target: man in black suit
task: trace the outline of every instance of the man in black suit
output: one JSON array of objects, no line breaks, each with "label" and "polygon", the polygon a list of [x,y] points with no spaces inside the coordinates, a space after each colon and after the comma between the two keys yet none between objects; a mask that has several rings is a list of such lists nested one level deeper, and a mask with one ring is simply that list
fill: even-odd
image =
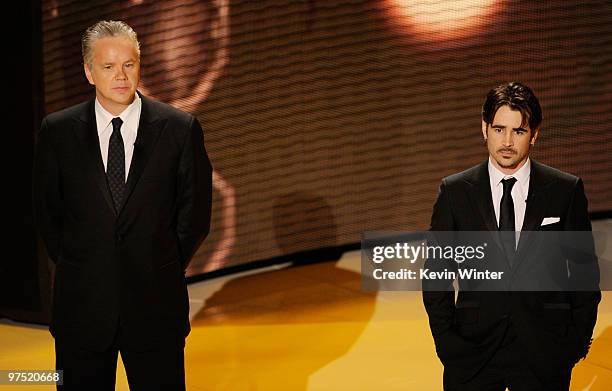
[{"label": "man in black suit", "polygon": [[[424,289],[423,298],[438,356],[444,365],[444,390],[504,391],[507,387],[512,391],[535,390],[568,390],[573,365],[587,354],[601,297],[598,285],[598,268],[594,253],[586,199],[581,179],[529,159],[529,150],[536,142],[542,117],[540,105],[532,90],[520,83],[509,83],[494,88],[487,95],[482,112],[482,134],[489,152],[488,160],[470,169],[443,179],[431,219],[430,231],[493,231],[499,240],[489,250],[508,262],[506,273],[515,279],[508,283],[518,285],[551,254],[561,254],[558,249],[538,247],[534,231],[587,231],[587,253],[593,255],[586,264],[590,274],[592,288],[578,291],[549,291],[545,288],[535,292],[538,281],[532,282],[531,290],[513,289],[489,291],[459,289],[456,303],[454,290],[448,281],[445,289]],[[579,264],[562,259],[550,265],[575,278],[580,276]]]},{"label": "man in black suit", "polygon": [[64,390],[114,390],[117,359],[120,350],[131,390],[184,390],[184,340],[190,331],[188,294],[184,274],[190,259],[210,229],[212,169],[204,147],[202,127],[194,116],[143,96],[137,90],[140,77],[140,51],[136,33],[125,22],[103,21],[89,27],[81,39],[86,79],[95,86],[96,98],[49,115],[43,121],[37,140],[33,176],[33,197],[37,226],[45,243],[49,257],[56,265],[50,330],[55,339],[56,368],[64,371]]}]

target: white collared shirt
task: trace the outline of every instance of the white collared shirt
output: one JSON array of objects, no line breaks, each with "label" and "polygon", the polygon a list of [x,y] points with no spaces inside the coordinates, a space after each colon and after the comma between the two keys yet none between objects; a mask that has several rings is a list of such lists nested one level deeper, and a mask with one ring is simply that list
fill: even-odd
[{"label": "white collared shirt", "polygon": [[[125,177],[126,183],[134,149],[134,144],[136,140],[142,106],[141,99],[136,92],[134,100],[118,117],[122,118],[123,123],[121,127],[121,133],[124,145],[125,157]],[[110,139],[113,130],[112,119],[116,117],[104,109],[96,97],[95,102],[95,111],[97,128],[101,153],[105,171],[107,170],[108,151]]]},{"label": "white collared shirt", "polygon": [[503,185],[501,181],[508,178],[513,177],[517,179],[512,189],[511,193],[514,205],[515,219],[515,230],[517,233],[517,242],[518,244],[519,235],[523,225],[526,208],[526,201],[528,197],[530,173],[530,158],[512,175],[507,175],[503,173],[492,164],[491,157],[489,157],[488,168],[492,198],[497,224],[499,228],[500,209],[500,205],[503,194]]}]

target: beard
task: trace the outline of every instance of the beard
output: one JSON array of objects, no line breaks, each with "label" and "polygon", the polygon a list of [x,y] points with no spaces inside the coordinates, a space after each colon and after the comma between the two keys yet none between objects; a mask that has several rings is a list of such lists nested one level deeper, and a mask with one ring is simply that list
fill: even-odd
[{"label": "beard", "polygon": [[[519,164],[525,161],[527,157],[527,154],[520,155],[517,151],[513,150],[506,149],[502,149],[497,151],[496,158],[498,165],[503,168],[510,169],[516,168]],[[502,151],[510,151],[511,153],[510,157],[507,158],[501,155]]]}]

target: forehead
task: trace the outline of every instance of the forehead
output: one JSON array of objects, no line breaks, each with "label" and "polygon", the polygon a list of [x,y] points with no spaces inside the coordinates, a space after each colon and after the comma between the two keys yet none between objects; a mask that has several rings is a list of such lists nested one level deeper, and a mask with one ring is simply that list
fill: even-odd
[{"label": "forehead", "polygon": [[102,60],[123,60],[136,59],[137,55],[136,44],[128,38],[119,36],[117,37],[106,37],[95,40],[92,47],[94,59]]},{"label": "forehead", "polygon": [[524,126],[523,125],[523,116],[521,112],[517,110],[512,110],[508,105],[504,105],[499,108],[496,112],[493,121],[492,126],[503,126],[511,128],[517,128],[524,127],[528,129],[529,126],[526,120]]}]

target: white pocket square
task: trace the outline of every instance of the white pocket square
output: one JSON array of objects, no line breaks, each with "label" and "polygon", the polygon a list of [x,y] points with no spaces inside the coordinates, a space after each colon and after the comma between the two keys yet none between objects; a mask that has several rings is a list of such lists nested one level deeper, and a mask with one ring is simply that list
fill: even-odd
[{"label": "white pocket square", "polygon": [[558,217],[545,217],[542,222],[541,225],[542,226],[556,223],[560,221],[560,218]]}]

